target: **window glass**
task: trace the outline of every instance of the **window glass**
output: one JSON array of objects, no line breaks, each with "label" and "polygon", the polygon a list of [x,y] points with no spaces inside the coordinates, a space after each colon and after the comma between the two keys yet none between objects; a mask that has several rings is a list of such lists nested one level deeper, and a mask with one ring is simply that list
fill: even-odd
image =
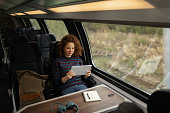
[{"label": "window glass", "polygon": [[36,19],[30,19],[31,24],[36,30],[40,30],[41,29]]},{"label": "window glass", "polygon": [[166,70],[170,70],[170,63],[164,63],[170,60],[170,52],[167,47],[170,47],[170,41],[167,40],[170,36],[169,37],[170,30],[168,29],[152,27],[137,26],[127,25],[121,25],[107,24],[95,23],[85,22],[83,23],[90,41],[91,48],[93,60],[95,66],[128,83],[146,92],[151,93],[156,90],[165,88],[169,88],[168,83],[170,84],[167,78],[170,78],[170,73]]},{"label": "window glass", "polygon": [[64,36],[68,34],[68,32],[65,25],[63,21],[53,20],[45,20],[46,23],[48,28],[49,32],[54,34],[56,36],[56,40],[58,41],[62,39],[63,37]]}]

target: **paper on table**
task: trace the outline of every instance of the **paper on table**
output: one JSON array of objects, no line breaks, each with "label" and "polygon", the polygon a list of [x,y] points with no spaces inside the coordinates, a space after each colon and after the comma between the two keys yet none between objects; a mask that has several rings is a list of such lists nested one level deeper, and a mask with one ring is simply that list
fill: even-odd
[{"label": "paper on table", "polygon": [[75,73],[75,75],[85,75],[85,73],[91,69],[92,65],[83,65],[81,66],[72,66],[71,71]]},{"label": "paper on table", "polygon": [[101,100],[101,99],[97,91],[85,91],[87,92],[83,92],[83,97],[84,95],[85,102],[97,101]]}]

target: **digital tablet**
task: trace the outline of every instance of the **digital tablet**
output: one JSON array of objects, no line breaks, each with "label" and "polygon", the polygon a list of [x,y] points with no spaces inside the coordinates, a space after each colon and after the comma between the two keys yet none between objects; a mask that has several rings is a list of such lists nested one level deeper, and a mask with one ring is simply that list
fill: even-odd
[{"label": "digital tablet", "polygon": [[72,66],[71,71],[75,73],[75,75],[85,75],[87,72],[88,71],[91,69],[92,65],[83,65],[79,66]]}]

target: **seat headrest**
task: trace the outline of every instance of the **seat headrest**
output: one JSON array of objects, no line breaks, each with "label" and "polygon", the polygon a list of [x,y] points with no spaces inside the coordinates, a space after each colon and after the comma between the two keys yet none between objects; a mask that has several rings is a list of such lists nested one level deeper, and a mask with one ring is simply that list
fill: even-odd
[{"label": "seat headrest", "polygon": [[49,46],[51,42],[51,41],[55,41],[55,36],[52,34],[42,34],[38,36],[37,40],[39,43],[40,47],[49,47]]},{"label": "seat headrest", "polygon": [[156,92],[152,93],[149,99],[147,104],[148,112],[149,113],[170,113],[170,107],[168,103],[170,102],[170,89],[161,89],[163,90],[154,91]]},{"label": "seat headrest", "polygon": [[144,113],[140,107],[139,107],[134,103],[126,102],[124,102],[120,104],[117,110],[112,113]]}]

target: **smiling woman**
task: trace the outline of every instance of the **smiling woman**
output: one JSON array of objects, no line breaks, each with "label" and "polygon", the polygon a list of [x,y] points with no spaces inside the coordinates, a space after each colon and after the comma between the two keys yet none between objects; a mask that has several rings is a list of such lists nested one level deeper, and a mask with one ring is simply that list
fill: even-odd
[{"label": "smiling woman", "polygon": [[64,95],[78,91],[86,89],[85,83],[81,77],[82,76],[85,78],[83,79],[87,79],[90,77],[91,71],[92,70],[88,70],[86,74],[84,75],[79,75],[76,76],[74,72],[70,71],[71,67],[74,66],[79,66],[83,64],[83,62],[80,58],[79,56],[81,56],[82,48],[80,43],[76,36],[70,34],[65,36],[64,36],[61,41],[59,45],[60,45],[59,48],[60,52],[59,53],[60,57],[55,60],[55,66],[53,77],[54,75],[54,81],[57,86],[61,92],[61,95]]},{"label": "smiling woman", "polygon": [[74,43],[70,42],[69,44],[68,42],[64,48],[64,53],[66,57],[70,58],[74,52],[75,48],[74,50]]}]

